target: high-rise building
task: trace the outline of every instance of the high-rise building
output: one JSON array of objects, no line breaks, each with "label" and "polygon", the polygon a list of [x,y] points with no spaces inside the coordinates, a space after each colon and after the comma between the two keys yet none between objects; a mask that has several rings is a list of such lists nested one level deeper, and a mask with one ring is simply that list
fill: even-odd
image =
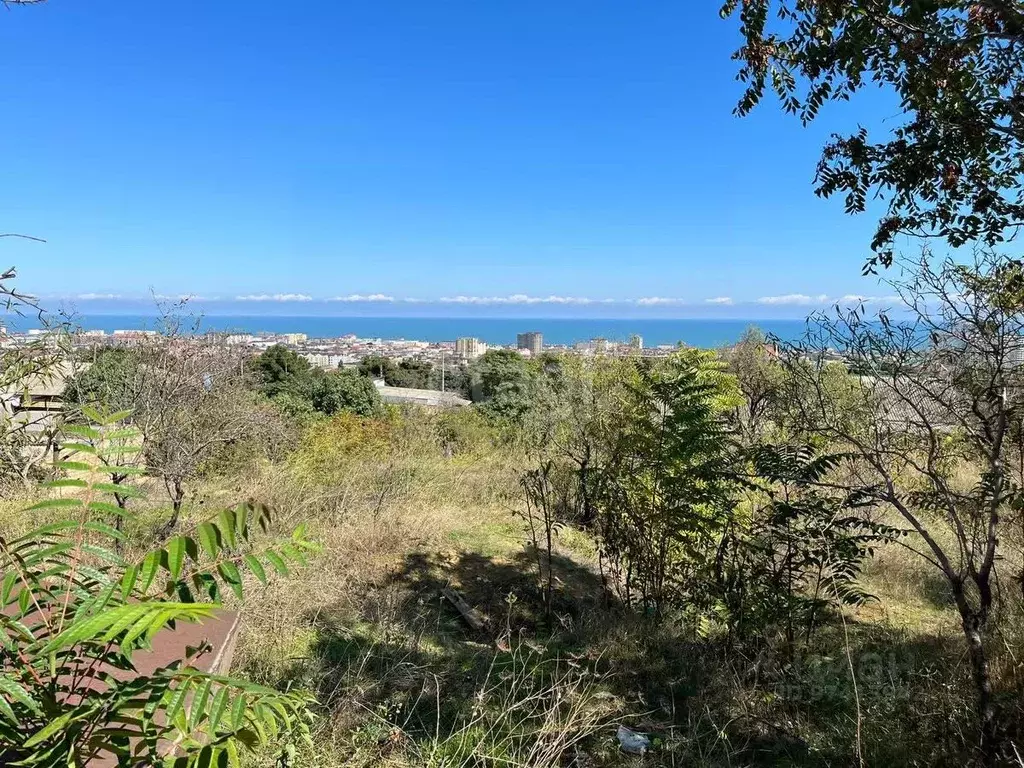
[{"label": "high-rise building", "polygon": [[630,339],[630,348],[637,350],[641,350],[644,348],[643,339],[639,334],[633,334]]},{"label": "high-rise building", "polygon": [[541,332],[534,331],[517,334],[517,349],[524,350],[528,350],[533,357],[540,356],[543,346],[543,337]]},{"label": "high-rise building", "polygon": [[456,339],[455,348],[456,355],[469,360],[475,359],[483,354],[486,350],[486,345],[477,338],[466,337]]}]

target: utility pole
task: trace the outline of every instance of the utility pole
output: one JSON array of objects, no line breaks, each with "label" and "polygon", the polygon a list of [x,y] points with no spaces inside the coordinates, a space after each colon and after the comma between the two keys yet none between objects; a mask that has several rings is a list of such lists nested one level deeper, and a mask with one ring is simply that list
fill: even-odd
[{"label": "utility pole", "polygon": [[445,351],[442,346],[441,353],[441,392],[444,393],[445,391]]}]

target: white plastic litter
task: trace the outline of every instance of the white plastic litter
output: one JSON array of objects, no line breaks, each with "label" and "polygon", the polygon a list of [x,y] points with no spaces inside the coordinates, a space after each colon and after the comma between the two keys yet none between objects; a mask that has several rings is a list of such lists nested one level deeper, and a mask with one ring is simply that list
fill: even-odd
[{"label": "white plastic litter", "polygon": [[617,737],[623,751],[632,754],[644,754],[650,746],[650,740],[646,735],[633,731],[625,727],[620,725],[617,732]]}]

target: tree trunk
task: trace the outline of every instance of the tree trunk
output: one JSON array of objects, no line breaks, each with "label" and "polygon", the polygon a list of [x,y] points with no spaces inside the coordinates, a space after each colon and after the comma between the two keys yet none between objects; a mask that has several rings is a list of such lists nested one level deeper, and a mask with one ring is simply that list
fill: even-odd
[{"label": "tree trunk", "polygon": [[976,615],[963,620],[963,625],[968,648],[976,694],[976,705],[979,717],[980,735],[980,763],[987,768],[997,765],[999,748],[995,708],[992,699],[992,688],[987,655],[984,647],[981,623]]},{"label": "tree trunk", "polygon": [[170,518],[158,533],[159,539],[165,539],[173,532],[177,525],[183,503],[185,492],[180,481],[176,479],[172,481],[165,481],[172,503],[172,514]]},{"label": "tree trunk", "polygon": [[553,523],[549,513],[545,508],[546,545],[547,571],[544,597],[545,611],[549,630],[554,630],[551,626],[552,616],[553,584],[553,568],[552,559],[553,539],[552,535]]},{"label": "tree trunk", "polygon": [[173,484],[173,496],[172,500],[173,518],[175,525],[180,514],[185,493],[180,481],[175,480]]},{"label": "tree trunk", "polygon": [[991,591],[986,583],[979,583],[981,606],[977,609],[970,604],[962,581],[950,577],[954,599],[961,617],[962,626],[971,664],[972,676],[975,689],[976,708],[979,720],[979,764],[985,768],[993,768],[998,764],[1000,747],[996,713],[992,695],[992,686],[986,650],[983,642],[988,609],[991,604]]}]

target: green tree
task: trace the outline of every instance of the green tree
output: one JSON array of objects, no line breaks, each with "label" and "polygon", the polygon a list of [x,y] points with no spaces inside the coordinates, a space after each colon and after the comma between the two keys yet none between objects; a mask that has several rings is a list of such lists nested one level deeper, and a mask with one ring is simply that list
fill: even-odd
[{"label": "green tree", "polygon": [[733,57],[742,62],[738,77],[749,85],[736,110],[742,116],[752,111],[770,87],[786,109],[807,125],[828,100],[846,100],[865,87],[887,86],[898,94],[902,121],[887,112],[881,138],[862,127],[850,135],[835,135],[825,147],[817,171],[815,191],[820,196],[844,195],[848,213],[864,212],[868,199],[882,198],[888,206],[871,243],[876,254],[865,269],[891,264],[893,238],[902,233],[941,237],[955,247],[979,239],[993,246],[1024,221],[1024,57],[1024,6],[1017,0],[840,0],[727,0],[721,11],[725,17],[738,12],[744,43]]},{"label": "green tree", "polygon": [[105,348],[98,350],[91,364],[71,377],[66,384],[63,396],[65,403],[78,407],[99,402],[113,411],[129,410],[136,406],[142,382],[140,367],[142,361],[138,350],[123,348]]},{"label": "green tree", "polygon": [[747,329],[737,344],[726,351],[723,356],[727,363],[729,373],[734,376],[743,396],[743,402],[734,411],[736,423],[745,441],[749,444],[759,442],[771,426],[771,410],[778,402],[784,372],[774,353],[774,346],[770,344],[762,331],[755,326]]},{"label": "green tree", "polygon": [[385,379],[387,385],[394,386],[421,389],[426,389],[430,387],[433,365],[428,361],[410,359],[401,361],[397,366],[390,381]]},{"label": "green tree", "polygon": [[473,400],[478,403],[481,410],[492,422],[508,426],[513,436],[523,429],[526,417],[537,398],[537,374],[519,353],[509,350],[489,350],[472,364],[470,371],[472,379],[471,391]]},{"label": "green tree", "polygon": [[637,365],[637,375],[629,381],[621,407],[610,416],[615,425],[602,430],[607,441],[602,465],[591,472],[591,495],[597,513],[591,525],[605,559],[612,567],[616,583],[621,583],[627,604],[638,602],[661,617],[667,607],[687,605],[692,612],[706,611],[713,594],[709,590],[716,546],[729,521],[734,502],[737,453],[730,435],[726,416],[738,397],[735,381],[723,373],[723,366],[714,353],[685,349],[649,370]]},{"label": "green tree", "polygon": [[273,397],[283,392],[299,393],[305,391],[310,384],[311,368],[310,363],[294,351],[283,345],[278,344],[270,347],[254,359],[252,365],[258,375],[261,389],[268,397]]},{"label": "green tree", "polygon": [[340,370],[315,376],[311,387],[312,403],[316,410],[327,415],[333,415],[341,411],[347,411],[366,417],[379,415],[382,410],[380,394],[375,385],[368,379],[351,370]]},{"label": "green tree", "polygon": [[485,401],[494,397],[504,384],[520,385],[530,376],[526,360],[516,351],[500,349],[489,350],[472,363],[470,369],[474,391],[473,396],[474,401]]},{"label": "green tree", "polygon": [[[1024,447],[1017,433],[1024,404],[1024,316],[1005,304],[1001,279],[1010,258],[982,251],[968,269],[950,259],[937,263],[925,252],[917,263],[906,263],[901,279],[889,281],[909,313],[905,318],[867,317],[862,310],[819,317],[808,343],[787,352],[783,361],[795,385],[787,393],[796,424],[845,451],[851,464],[831,481],[861,501],[894,510],[912,530],[907,544],[940,576],[958,613],[975,689],[979,728],[978,752],[982,765],[993,766],[1014,760],[1005,738],[1005,724],[1017,719],[1008,695],[1000,695],[991,667],[1000,617],[1021,611],[1021,590],[1004,589],[1000,575],[1010,562],[1021,563],[1021,512],[1024,508]],[[860,377],[836,376],[837,363],[819,364],[824,355],[838,353],[864,374]],[[1024,571],[1015,575],[1024,583]]]},{"label": "green tree", "polygon": [[467,398],[471,398],[471,376],[469,367],[463,362],[452,363],[451,359],[445,359],[443,377],[442,376],[442,367],[438,365],[433,367],[430,375],[429,388],[449,392],[457,393]]},{"label": "green tree", "polygon": [[394,380],[396,369],[396,364],[392,359],[382,355],[376,354],[370,354],[361,359],[358,368],[359,373],[370,378],[383,379],[387,385],[396,386],[390,382]]}]

